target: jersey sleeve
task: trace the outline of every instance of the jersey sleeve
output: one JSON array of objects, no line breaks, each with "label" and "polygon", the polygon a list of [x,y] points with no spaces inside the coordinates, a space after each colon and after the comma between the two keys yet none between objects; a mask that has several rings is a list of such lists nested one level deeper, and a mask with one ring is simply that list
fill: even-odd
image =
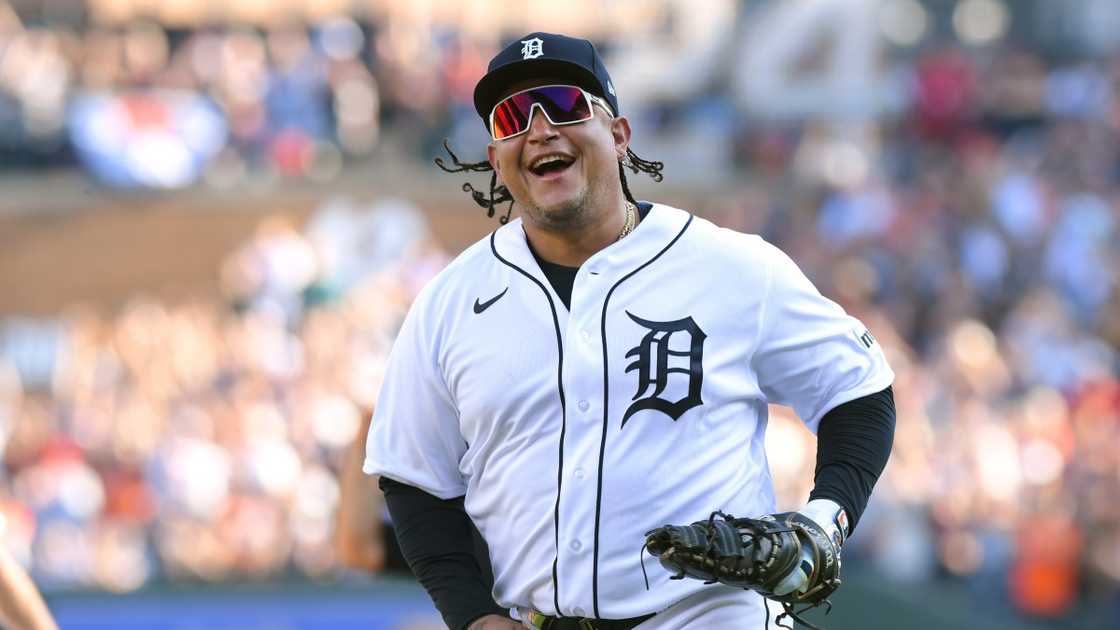
[{"label": "jersey sleeve", "polygon": [[467,447],[459,427],[458,417],[451,395],[440,370],[433,322],[438,320],[427,312],[432,301],[418,299],[408,314],[394,343],[368,433],[363,471],[369,474],[378,474],[415,487],[442,499],[464,496],[466,487],[458,467]]},{"label": "jersey sleeve", "polygon": [[823,296],[790,258],[784,252],[767,243],[768,270],[757,343],[752,362],[762,392],[770,402],[791,407],[808,427],[815,433],[823,414],[838,405],[882,390],[892,384],[894,376],[877,341],[859,320],[850,316],[836,303]]}]

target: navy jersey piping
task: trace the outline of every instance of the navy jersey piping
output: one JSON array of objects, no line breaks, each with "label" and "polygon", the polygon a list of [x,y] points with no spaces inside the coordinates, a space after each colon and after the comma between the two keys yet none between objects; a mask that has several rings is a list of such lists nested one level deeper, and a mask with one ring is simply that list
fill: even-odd
[{"label": "navy jersey piping", "polygon": [[560,504],[563,473],[563,453],[566,428],[566,409],[565,396],[562,379],[563,355],[563,343],[559,326],[556,308],[548,289],[536,278],[526,271],[501,256],[497,251],[495,243],[496,231],[491,234],[490,241],[491,250],[496,259],[523,275],[539,287],[548,301],[550,308],[555,330],[558,353],[557,386],[560,399],[562,418],[558,452],[558,471],[556,497],[554,512],[554,558],[552,570],[552,575],[556,615],[561,615],[559,601],[558,563],[559,553],[559,530]]},{"label": "navy jersey piping", "polygon": [[603,476],[606,442],[609,425],[609,368],[606,327],[607,312],[610,299],[613,293],[621,284],[658,259],[676,243],[689,227],[694,217],[690,214],[688,219],[680,231],[666,246],[650,259],[623,277],[610,288],[603,302],[601,321],[601,331],[603,366],[603,420],[598,469],[598,484],[597,488],[594,535],[593,576],[592,580],[594,617],[600,617],[598,591],[599,535],[603,485]]}]

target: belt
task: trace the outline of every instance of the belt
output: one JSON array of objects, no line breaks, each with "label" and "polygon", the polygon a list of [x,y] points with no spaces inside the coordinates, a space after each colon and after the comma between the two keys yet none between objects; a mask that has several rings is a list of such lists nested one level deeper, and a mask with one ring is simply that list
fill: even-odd
[{"label": "belt", "polygon": [[625,619],[605,619],[574,617],[552,617],[533,611],[528,614],[530,623],[541,630],[630,630],[645,621],[653,617],[656,613]]}]

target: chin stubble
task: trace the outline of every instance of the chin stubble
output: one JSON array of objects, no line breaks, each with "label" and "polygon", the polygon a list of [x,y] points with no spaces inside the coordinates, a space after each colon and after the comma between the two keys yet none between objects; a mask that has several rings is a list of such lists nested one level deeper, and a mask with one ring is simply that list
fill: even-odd
[{"label": "chin stubble", "polygon": [[551,231],[567,231],[582,227],[587,223],[587,209],[588,193],[585,189],[578,197],[548,209],[535,206],[528,212],[536,223],[542,227]]}]

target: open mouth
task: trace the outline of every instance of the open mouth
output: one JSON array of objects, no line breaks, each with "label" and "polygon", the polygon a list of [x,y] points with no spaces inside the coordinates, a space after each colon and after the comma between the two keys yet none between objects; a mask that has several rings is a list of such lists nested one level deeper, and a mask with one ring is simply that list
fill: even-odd
[{"label": "open mouth", "polygon": [[534,160],[528,170],[537,176],[547,178],[551,176],[556,176],[570,168],[576,159],[569,156],[558,154],[539,157]]}]

